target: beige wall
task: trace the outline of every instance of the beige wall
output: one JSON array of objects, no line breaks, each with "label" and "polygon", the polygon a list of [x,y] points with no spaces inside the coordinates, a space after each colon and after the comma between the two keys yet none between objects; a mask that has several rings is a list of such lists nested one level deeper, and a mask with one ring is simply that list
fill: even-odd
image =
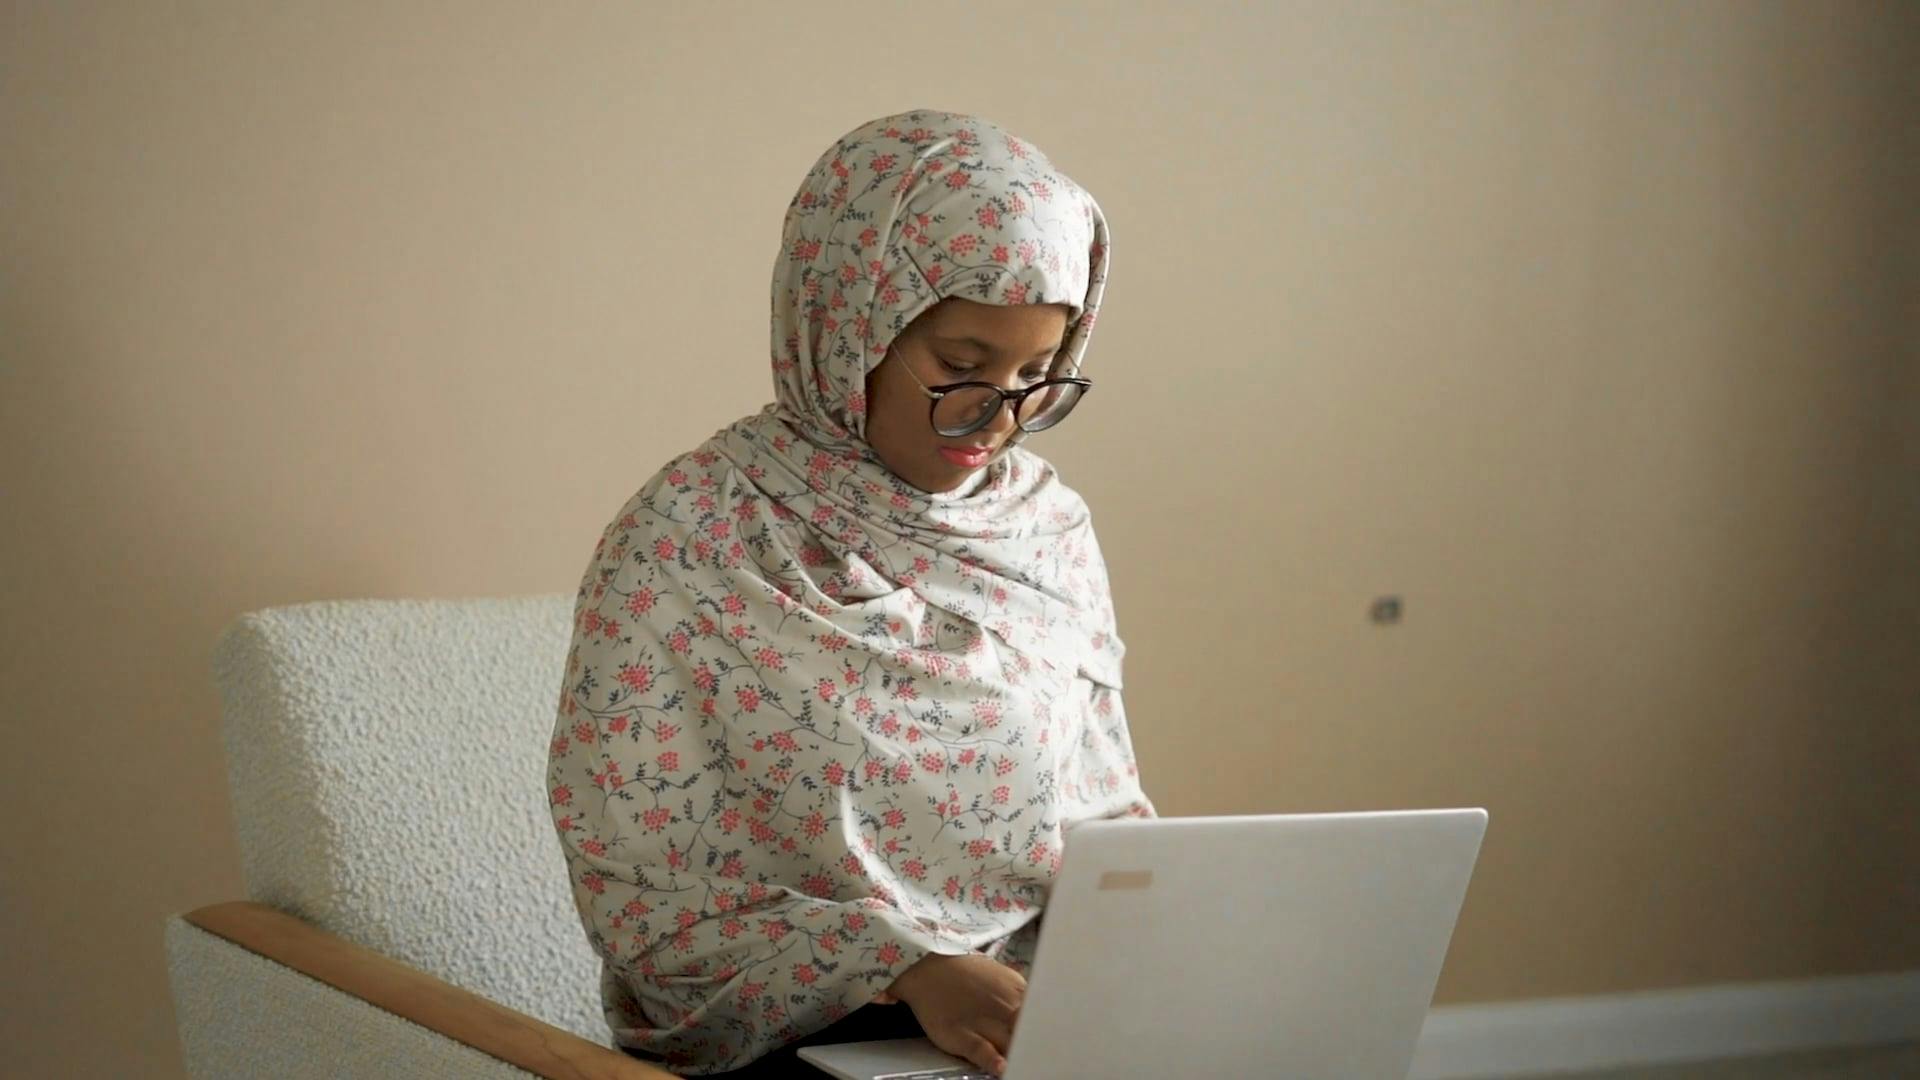
[{"label": "beige wall", "polygon": [[[8,4],[0,34],[0,544],[7,565],[3,1045],[21,1075],[178,1075],[159,933],[164,914],[240,895],[208,657],[217,632],[243,610],[322,597],[507,595],[572,589],[604,521],[659,462],[768,399],[766,291],[783,205],[819,150],[862,120],[919,105],[981,113],[1032,139],[1100,199],[1114,227],[1115,269],[1089,368],[1102,390],[1068,428],[1037,442],[1095,507],[1129,647],[1129,708],[1148,789],[1166,814],[1486,805],[1493,819],[1437,1003],[1920,968],[1908,918],[1920,903],[1920,547],[1914,127],[1920,7],[1903,3],[1597,3],[1215,6],[1168,21],[1160,4],[664,5]],[[1402,594],[1404,625],[1371,626],[1369,601]]]}]

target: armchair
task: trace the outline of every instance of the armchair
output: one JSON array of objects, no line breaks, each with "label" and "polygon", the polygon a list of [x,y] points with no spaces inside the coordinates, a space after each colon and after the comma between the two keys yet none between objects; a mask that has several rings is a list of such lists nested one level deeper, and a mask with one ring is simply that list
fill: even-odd
[{"label": "armchair", "polygon": [[544,800],[545,754],[569,636],[572,596],[555,594],[513,598],[327,601],[264,609],[242,615],[220,635],[213,660],[247,898],[169,916],[164,927],[171,989],[187,1071],[194,1077],[581,1077],[671,1080],[672,1074],[619,1052],[600,1013],[600,964],[580,926]]}]

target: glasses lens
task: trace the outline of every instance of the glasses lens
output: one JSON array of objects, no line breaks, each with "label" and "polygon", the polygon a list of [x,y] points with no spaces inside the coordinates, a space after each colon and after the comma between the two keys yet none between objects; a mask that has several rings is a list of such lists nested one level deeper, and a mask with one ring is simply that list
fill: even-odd
[{"label": "glasses lens", "polygon": [[997,391],[983,386],[968,386],[946,392],[935,404],[933,410],[933,425],[939,434],[950,437],[968,434],[986,425],[998,409],[1001,399]]},{"label": "glasses lens", "polygon": [[1016,418],[1021,428],[1029,433],[1041,431],[1056,425],[1070,413],[1082,396],[1084,388],[1078,383],[1058,382],[1044,384],[1022,402]]}]

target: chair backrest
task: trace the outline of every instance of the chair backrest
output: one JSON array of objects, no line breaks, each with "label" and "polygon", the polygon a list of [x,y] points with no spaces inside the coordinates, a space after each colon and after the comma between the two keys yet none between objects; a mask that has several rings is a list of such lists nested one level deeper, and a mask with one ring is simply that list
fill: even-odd
[{"label": "chair backrest", "polygon": [[546,758],[570,638],[571,594],[512,598],[326,601],[265,609],[242,615],[221,634],[214,656],[239,846],[249,898],[296,915],[326,930],[512,1008],[606,1045],[612,1041],[599,1001],[600,962],[583,933],[546,801]]}]

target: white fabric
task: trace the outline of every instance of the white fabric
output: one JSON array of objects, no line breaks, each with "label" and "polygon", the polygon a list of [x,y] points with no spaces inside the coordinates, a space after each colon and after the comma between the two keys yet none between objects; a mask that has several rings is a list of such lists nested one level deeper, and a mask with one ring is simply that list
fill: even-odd
[{"label": "white fabric", "polygon": [[413,1078],[420,1080],[523,1080],[534,1075],[236,945],[174,916],[164,926],[171,992],[186,1074],[196,1080],[325,1080]]},{"label": "white fabric", "polygon": [[237,835],[248,896],[456,985],[604,1045],[612,1043],[598,997],[599,961],[582,937],[541,791],[544,747],[567,644],[571,596],[553,594],[513,598],[330,601],[267,609],[242,616],[221,635],[214,656]]}]

